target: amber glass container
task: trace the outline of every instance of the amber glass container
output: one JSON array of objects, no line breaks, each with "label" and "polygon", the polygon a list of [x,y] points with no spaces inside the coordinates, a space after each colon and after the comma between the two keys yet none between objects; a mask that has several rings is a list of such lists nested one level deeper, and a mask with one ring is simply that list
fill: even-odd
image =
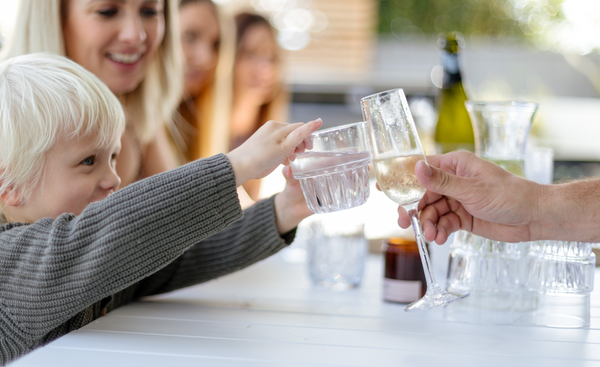
[{"label": "amber glass container", "polygon": [[385,264],[383,298],[387,301],[403,303],[411,303],[421,298],[426,293],[426,281],[417,243],[413,240],[409,240],[401,238],[390,238],[384,244],[383,249]]}]

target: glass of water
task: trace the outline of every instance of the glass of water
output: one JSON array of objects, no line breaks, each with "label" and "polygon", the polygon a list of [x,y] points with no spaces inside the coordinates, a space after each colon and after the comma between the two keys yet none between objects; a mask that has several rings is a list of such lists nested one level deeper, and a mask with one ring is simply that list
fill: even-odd
[{"label": "glass of water", "polygon": [[367,128],[365,121],[323,130],[316,131],[305,141],[306,151],[296,155],[294,159],[290,164],[294,178],[298,179],[308,206],[311,211],[318,214],[328,213],[356,207],[365,203],[369,197],[369,180],[368,165],[371,160],[366,136]]},{"label": "glass of water", "polygon": [[426,160],[406,98],[402,89],[396,89],[364,97],[361,101],[363,116],[369,123],[370,143],[374,170],[379,187],[390,199],[404,208],[410,216],[417,241],[427,283],[427,290],[425,296],[405,307],[405,311],[425,310],[434,307],[442,306],[468,296],[468,292],[449,292],[442,289],[437,283],[431,267],[431,263],[424,239],[418,214],[418,205],[426,190],[419,182],[415,174],[415,166],[419,160]]}]

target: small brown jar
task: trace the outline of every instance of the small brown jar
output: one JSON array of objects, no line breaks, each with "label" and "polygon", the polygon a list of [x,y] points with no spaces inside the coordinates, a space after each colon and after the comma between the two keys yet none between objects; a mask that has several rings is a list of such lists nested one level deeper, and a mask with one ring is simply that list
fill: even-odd
[{"label": "small brown jar", "polygon": [[383,296],[384,300],[393,302],[406,303],[411,303],[421,298],[426,293],[426,280],[417,244],[414,240],[409,240],[401,238],[390,238],[385,243],[383,249],[385,260],[385,266]]}]

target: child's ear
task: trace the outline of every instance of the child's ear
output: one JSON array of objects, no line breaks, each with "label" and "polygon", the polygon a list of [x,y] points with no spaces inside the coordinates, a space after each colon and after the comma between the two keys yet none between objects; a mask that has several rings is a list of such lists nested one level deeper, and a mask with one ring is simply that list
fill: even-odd
[{"label": "child's ear", "polygon": [[0,194],[0,201],[4,202],[6,205],[11,206],[20,206],[23,202],[21,195],[15,190],[11,188],[1,193]]},{"label": "child's ear", "polygon": [[[23,200],[19,192],[12,187],[9,188],[2,192],[0,192],[0,201],[4,202],[4,204],[11,206],[18,206],[22,204]],[[4,171],[0,161],[0,185],[2,184],[3,180],[1,176]]]}]

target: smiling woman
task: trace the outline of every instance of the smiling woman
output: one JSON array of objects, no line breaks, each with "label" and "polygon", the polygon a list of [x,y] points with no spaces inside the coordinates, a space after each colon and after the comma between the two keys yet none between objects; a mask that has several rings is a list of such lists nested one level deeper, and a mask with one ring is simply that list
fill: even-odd
[{"label": "smiling woman", "polygon": [[170,147],[165,127],[172,129],[171,119],[181,97],[183,78],[178,71],[182,69],[181,53],[177,25],[177,2],[173,0],[20,0],[21,2],[14,30],[0,56],[0,60],[34,52],[50,52],[69,57],[101,79],[120,100],[125,108],[128,119],[127,129],[122,139],[122,151],[117,163],[117,169],[124,187],[139,179],[176,167],[176,161]]},{"label": "smiling woman", "polygon": [[74,61],[85,67],[103,80],[116,95],[122,95],[132,91],[140,84],[164,37],[165,30],[164,5],[161,1],[136,1],[110,2],[99,0],[67,0],[63,13],[63,28],[66,54]]}]

